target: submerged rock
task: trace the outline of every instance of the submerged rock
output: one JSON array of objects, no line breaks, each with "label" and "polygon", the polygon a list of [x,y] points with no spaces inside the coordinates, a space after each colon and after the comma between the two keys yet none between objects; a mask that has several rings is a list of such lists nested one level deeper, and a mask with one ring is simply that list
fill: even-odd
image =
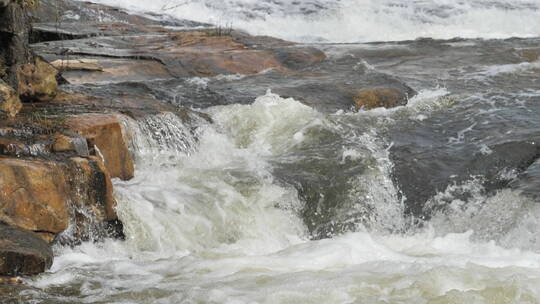
[{"label": "submerged rock", "polygon": [[0,275],[5,276],[14,276],[33,275],[41,273],[48,269],[52,265],[53,259],[53,253],[50,246],[38,236],[30,231],[6,225],[5,223],[0,222]]},{"label": "submerged rock", "polygon": [[380,107],[389,108],[405,105],[407,104],[409,96],[404,92],[396,89],[380,88],[376,88],[372,89],[364,89],[359,91],[353,98],[355,106],[360,109],[366,109],[368,110]]},{"label": "submerged rock", "polygon": [[420,218],[429,219],[431,212],[436,211],[426,207],[426,202],[438,193],[443,192],[452,184],[459,185],[476,177],[481,183],[486,193],[493,192],[505,188],[540,157],[540,146],[533,142],[516,141],[489,146],[490,154],[470,153],[460,151],[455,154],[438,154],[432,150],[424,152],[415,151],[412,147],[407,146],[395,147],[391,148],[391,157],[394,164],[393,177],[405,198],[406,212]]}]

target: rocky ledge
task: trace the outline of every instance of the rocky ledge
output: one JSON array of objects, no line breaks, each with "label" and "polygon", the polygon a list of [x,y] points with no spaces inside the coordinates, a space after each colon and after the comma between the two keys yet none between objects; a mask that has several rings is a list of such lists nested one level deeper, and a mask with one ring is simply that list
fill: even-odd
[{"label": "rocky ledge", "polygon": [[[398,79],[372,71],[366,65],[351,69],[351,62],[331,58],[319,49],[269,37],[251,36],[243,32],[168,18],[150,18],[129,14],[114,8],[85,2],[42,0],[40,6],[32,9],[18,1],[0,1],[0,213],[0,276],[30,275],[44,271],[52,264],[51,243],[74,244],[87,240],[97,241],[105,237],[123,238],[122,225],[116,213],[112,179],[130,180],[136,174],[133,157],[129,149],[130,141],[124,122],[166,112],[175,114],[188,124],[196,117],[210,118],[187,107],[202,108],[219,104],[250,103],[269,88],[283,96],[293,97],[322,111],[353,110],[404,105],[416,92]],[[209,83],[200,87],[195,80],[228,76],[236,81]],[[175,97],[167,94],[172,88],[177,89]]]}]

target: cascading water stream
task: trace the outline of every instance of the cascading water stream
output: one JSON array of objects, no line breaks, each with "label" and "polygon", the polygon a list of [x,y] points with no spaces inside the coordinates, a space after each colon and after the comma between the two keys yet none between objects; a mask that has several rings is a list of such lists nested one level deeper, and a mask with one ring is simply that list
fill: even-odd
[{"label": "cascading water stream", "polygon": [[[137,177],[127,182],[116,181],[115,187],[119,216],[125,225],[126,242],[107,240],[102,243],[84,243],[76,248],[56,247],[58,256],[51,272],[31,283],[40,289],[26,293],[34,298],[54,299],[54,303],[76,301],[118,303],[352,303],[357,298],[376,303],[382,296],[392,302],[408,299],[470,302],[480,298],[492,304],[502,295],[516,301],[533,303],[540,295],[537,286],[540,282],[540,255],[532,251],[537,245],[531,234],[521,233],[539,225],[532,214],[540,214],[540,210],[516,191],[506,190],[487,198],[475,189],[474,182],[459,189],[474,193],[466,206],[451,194],[459,190],[453,188],[433,199],[433,204],[454,199],[447,211],[443,210],[422,228],[409,227],[398,193],[391,179],[392,164],[388,157],[388,145],[374,130],[392,122],[391,116],[409,115],[413,117],[429,103],[446,101],[444,97],[413,100],[411,106],[381,113],[340,113],[325,115],[292,99],[287,99],[268,93],[249,105],[218,106],[207,110],[214,120],[213,125],[195,116],[190,128],[173,114],[164,114],[138,121],[125,120],[127,136],[132,138],[132,148],[137,160]],[[309,191],[324,193],[324,189],[306,187],[312,180],[306,163],[319,165],[317,174],[344,178],[345,195],[332,196],[330,190],[316,202],[303,200],[313,196]],[[500,227],[496,241],[490,241],[478,227]],[[327,231],[324,239],[316,240],[319,226]],[[353,169],[351,174],[339,166],[340,162]],[[307,181],[304,185],[292,183],[293,178]],[[328,188],[343,189],[329,183]],[[316,212],[306,212],[311,205]]]}]

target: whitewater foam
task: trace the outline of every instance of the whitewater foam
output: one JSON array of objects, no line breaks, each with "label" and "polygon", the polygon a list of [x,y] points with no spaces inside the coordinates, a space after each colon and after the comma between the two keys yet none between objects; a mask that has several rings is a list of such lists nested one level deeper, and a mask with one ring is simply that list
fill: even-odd
[{"label": "whitewater foam", "polygon": [[221,26],[229,25],[259,35],[269,35],[299,42],[355,42],[411,40],[422,37],[438,39],[465,38],[483,38],[487,39],[517,37],[538,37],[540,33],[540,2],[533,0],[480,0],[455,1],[441,0],[415,1],[373,0],[316,1],[310,0],[294,1],[290,0],[277,2],[272,1],[234,0],[221,1],[211,0],[158,0],[150,2],[141,0],[94,0],[95,2],[124,7],[131,10],[171,15],[180,18],[212,23]]},{"label": "whitewater foam", "polygon": [[[287,99],[268,93],[249,105],[220,106],[209,110],[215,121],[213,125],[200,121],[195,131],[173,116],[161,115],[137,122],[130,120],[124,122],[132,128],[133,148],[137,162],[137,175],[132,181],[115,181],[115,195],[118,201],[118,213],[125,226],[126,242],[107,240],[101,243],[86,243],[74,248],[57,246],[55,264],[49,272],[28,283],[46,292],[30,291],[32,298],[53,299],[58,302],[171,303],[351,303],[357,301],[364,303],[395,302],[414,299],[418,302],[465,303],[497,303],[505,299],[513,303],[536,303],[540,296],[540,257],[534,245],[521,247],[509,240],[531,241],[534,233],[523,234],[538,226],[540,208],[519,209],[529,201],[510,189],[485,198],[479,183],[472,181],[461,188],[473,193],[467,204],[454,197],[456,189],[450,189],[434,199],[442,203],[452,201],[450,212],[442,213],[426,228],[404,233],[405,219],[391,176],[392,166],[388,156],[389,144],[378,139],[376,131],[358,133],[356,117],[346,113],[325,116],[293,99]],[[338,149],[338,161],[363,161],[372,166],[354,181],[351,194],[370,196],[374,214],[374,223],[398,226],[359,230],[316,241],[310,240],[300,214],[304,205],[294,187],[276,181],[272,171],[272,160],[295,151],[315,134],[310,128],[327,128],[353,145]],[[492,241],[488,236],[496,232],[497,240]],[[500,226],[508,231],[488,230]],[[61,296],[54,293],[61,288]]]}]

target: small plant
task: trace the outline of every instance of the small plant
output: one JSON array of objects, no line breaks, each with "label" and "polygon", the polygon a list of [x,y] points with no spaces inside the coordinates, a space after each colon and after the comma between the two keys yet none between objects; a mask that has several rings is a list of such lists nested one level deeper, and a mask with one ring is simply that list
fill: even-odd
[{"label": "small plant", "polygon": [[208,36],[219,36],[217,37],[225,36],[229,36],[231,35],[233,30],[232,25],[232,21],[231,23],[227,23],[225,26],[221,25],[219,25],[209,30],[207,33]]}]

